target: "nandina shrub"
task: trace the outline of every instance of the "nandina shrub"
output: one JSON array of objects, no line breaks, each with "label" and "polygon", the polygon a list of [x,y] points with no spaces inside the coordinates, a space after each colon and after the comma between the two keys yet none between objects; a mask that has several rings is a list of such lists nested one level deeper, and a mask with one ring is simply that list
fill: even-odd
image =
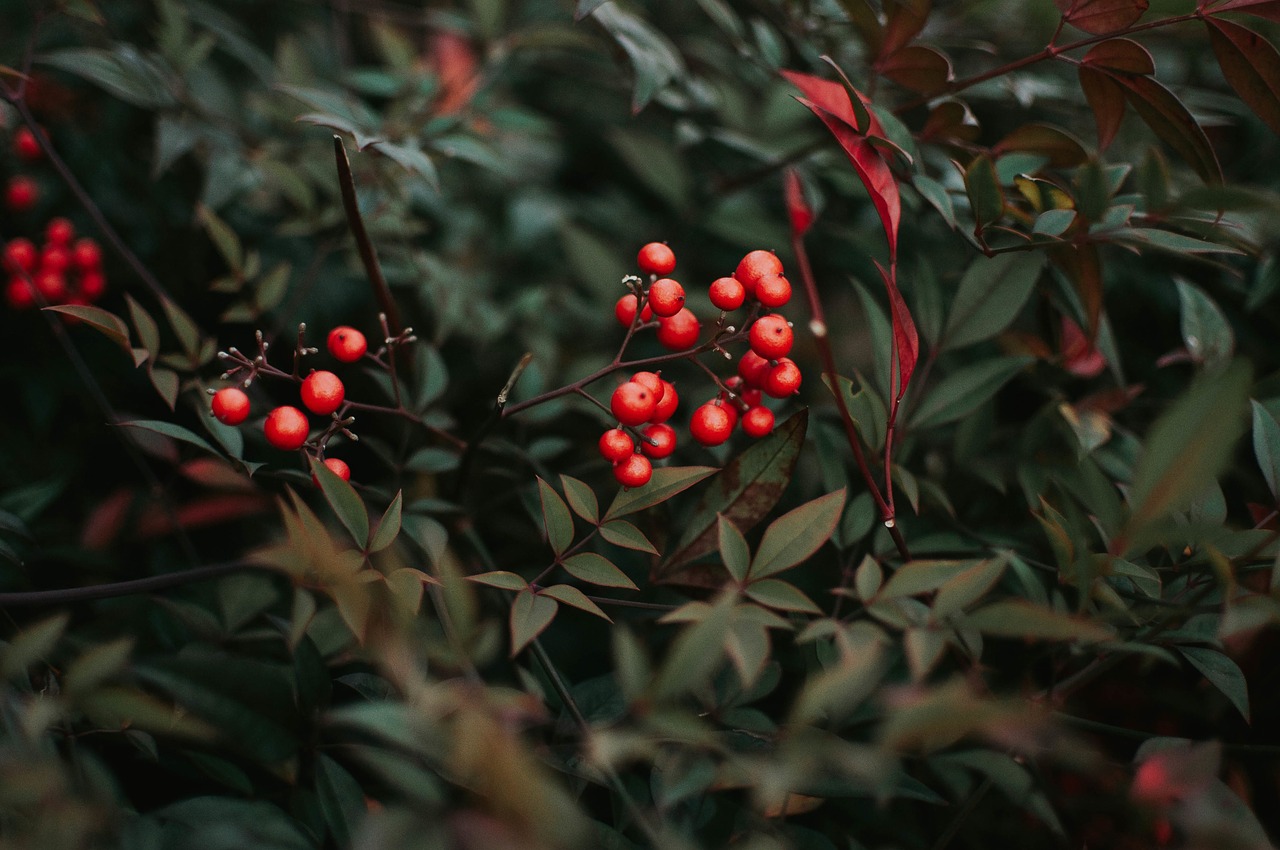
[{"label": "nandina shrub", "polygon": [[1276,635],[1280,440],[1274,221],[1280,66],[1271,0],[1235,0],[1149,9],[1145,0],[1069,0],[1012,7],[891,2],[484,2],[424,11],[388,4],[232,4],[169,0],[150,5],[35,3],[8,12],[0,52],[6,417],[0,442],[0,603],[5,610],[0,842],[16,847],[963,847],[1269,847],[1276,830],[1277,686],[1265,659]]}]

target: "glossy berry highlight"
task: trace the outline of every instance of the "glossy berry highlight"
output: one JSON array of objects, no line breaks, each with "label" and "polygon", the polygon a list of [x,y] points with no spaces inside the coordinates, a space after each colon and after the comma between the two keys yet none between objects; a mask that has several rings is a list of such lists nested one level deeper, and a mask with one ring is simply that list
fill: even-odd
[{"label": "glossy berry highlight", "polygon": [[615,465],[614,470],[615,479],[625,487],[639,487],[648,483],[652,476],[652,465],[649,459],[641,454],[632,454],[628,459]]},{"label": "glossy berry highlight", "polygon": [[661,381],[662,390],[653,415],[649,421],[656,423],[666,422],[676,412],[679,402],[679,397],[675,386],[664,379]]},{"label": "glossy berry highlight", "polygon": [[765,275],[758,281],[755,292],[756,299],[766,308],[778,308],[789,302],[792,295],[792,289],[789,280],[781,274]]},{"label": "glossy berry highlight", "polygon": [[642,433],[646,440],[640,443],[641,451],[651,459],[660,459],[668,457],[674,452],[677,444],[677,434],[671,426],[664,424],[652,424],[645,428]]},{"label": "glossy berry highlight", "polygon": [[752,352],[767,360],[774,360],[787,355],[791,350],[794,338],[792,328],[783,316],[776,314],[772,314],[756,319],[749,332],[749,340]]},{"label": "glossy berry highlight", "polygon": [[742,428],[745,433],[754,438],[761,438],[769,434],[773,429],[775,418],[773,412],[764,406],[753,406],[744,413],[741,420]]},{"label": "glossy berry highlight", "polygon": [[763,387],[765,393],[774,398],[786,398],[798,392],[802,381],[802,375],[798,365],[788,358],[782,358],[770,371]]},{"label": "glossy berry highlight", "polygon": [[[628,329],[635,319],[638,300],[635,294],[628,293],[620,298],[615,305],[615,316],[620,325]],[[641,321],[646,322],[651,321],[653,314],[651,306],[647,302],[641,313]]]},{"label": "glossy berry highlight", "polygon": [[625,460],[634,453],[635,449],[634,441],[626,431],[618,428],[614,428],[607,431],[602,435],[598,443],[599,452],[604,459],[612,463],[618,463]]},{"label": "glossy berry highlight", "polygon": [[637,263],[641,271],[648,274],[661,275],[666,275],[674,271],[676,264],[676,258],[673,250],[663,243],[653,242],[643,246],[637,254]]},{"label": "glossy berry highlight", "polygon": [[733,277],[722,277],[712,282],[709,288],[709,296],[712,303],[715,307],[723,311],[730,311],[738,309],[744,303],[746,296],[746,291],[742,283]]},{"label": "glossy berry highlight", "polygon": [[688,308],[683,308],[673,316],[661,319],[657,332],[657,338],[660,344],[669,350],[678,351],[691,348],[697,343],[700,330],[700,322]]},{"label": "glossy berry highlight", "polygon": [[218,390],[211,398],[211,412],[218,421],[226,425],[234,426],[243,423],[247,418],[250,412],[250,399],[243,390],[233,387],[229,387]]},{"label": "glossy berry highlight", "polygon": [[319,415],[331,415],[341,406],[345,396],[345,388],[342,381],[333,373],[328,371],[314,371],[303,381],[300,392],[303,403],[308,410]]},{"label": "glossy berry highlight", "polygon": [[290,406],[280,406],[270,412],[264,424],[264,433],[269,443],[276,448],[287,451],[297,450],[305,444],[310,431],[308,419],[298,408]]},{"label": "glossy berry highlight", "polygon": [[367,342],[364,334],[354,328],[347,326],[340,326],[331,330],[327,338],[327,347],[330,354],[339,361],[345,363],[357,362],[367,352]]},{"label": "glossy berry highlight", "polygon": [[734,422],[726,408],[713,402],[708,402],[695,410],[690,422],[690,434],[700,444],[708,447],[720,445],[728,440],[732,432]]},{"label": "glossy berry highlight", "polygon": [[663,278],[654,282],[649,288],[649,302],[654,314],[660,317],[670,317],[675,315],[684,307],[685,299],[685,292],[681,284],[672,278]]},{"label": "glossy berry highlight", "polygon": [[656,410],[657,400],[649,388],[638,382],[629,381],[616,388],[610,400],[610,410],[618,421],[626,425],[635,426],[648,422]]},{"label": "glossy berry highlight", "polygon": [[782,262],[772,251],[754,250],[745,255],[736,268],[733,276],[742,283],[748,294],[754,295],[757,285],[762,278],[771,274],[781,274],[783,270]]}]

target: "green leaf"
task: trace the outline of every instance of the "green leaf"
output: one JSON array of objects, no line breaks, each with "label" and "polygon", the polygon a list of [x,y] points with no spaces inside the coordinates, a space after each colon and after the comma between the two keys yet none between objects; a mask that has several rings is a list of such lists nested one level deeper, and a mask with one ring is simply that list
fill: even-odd
[{"label": "green leaf", "polygon": [[1206,648],[1178,646],[1178,651],[1216,688],[1223,693],[1246,721],[1251,723],[1250,705],[1246,678],[1237,663],[1218,650]]},{"label": "green leaf", "polygon": [[527,581],[517,574],[509,571],[491,571],[483,573],[467,576],[467,580],[480,584],[506,590],[519,591],[527,589],[529,586]]},{"label": "green leaf", "polygon": [[158,326],[154,319],[130,294],[126,293],[126,299],[131,321],[137,333],[140,345],[146,350],[152,361],[156,360],[160,354],[160,336]]},{"label": "green leaf", "polygon": [[544,524],[549,543],[557,556],[563,553],[573,543],[574,531],[573,519],[568,507],[555,490],[539,476],[537,480]]},{"label": "green leaf", "polygon": [[71,48],[54,51],[39,57],[41,62],[78,76],[98,86],[107,92],[133,105],[148,109],[170,106],[174,103],[171,75],[156,61],[142,54],[132,45],[120,43],[109,49],[87,48]]},{"label": "green leaf", "polygon": [[70,316],[97,330],[123,349],[132,359],[133,351],[129,341],[129,333],[127,325],[116,315],[97,307],[76,305],[55,305],[43,308],[46,311]]},{"label": "green leaf", "polygon": [[1247,362],[1237,361],[1222,371],[1198,376],[1190,387],[1152,427],[1144,451],[1138,461],[1129,498],[1132,509],[1129,528],[1135,530],[1173,510],[1183,509],[1226,465],[1235,442],[1243,428],[1245,404],[1251,380],[1251,370]]},{"label": "green leaf", "polygon": [[435,165],[423,150],[415,145],[393,143],[378,139],[368,143],[368,147],[377,151],[395,162],[408,172],[420,176],[434,189],[439,190],[439,176]]},{"label": "green leaf", "polygon": [[660,580],[673,577],[681,567],[715,550],[719,544],[719,517],[726,517],[742,532],[749,531],[774,508],[788,485],[807,430],[808,410],[801,410],[776,427],[773,432],[734,458],[712,482],[685,523],[680,539],[654,575]]},{"label": "green leaf", "polygon": [[904,632],[903,647],[913,681],[919,682],[925,679],[941,657],[946,648],[947,638],[945,633],[936,629],[910,628]]},{"label": "green leaf", "polygon": [[606,521],[637,512],[661,503],[675,496],[719,471],[713,467],[691,466],[687,467],[667,467],[654,470],[650,482],[642,487],[627,489],[619,492],[604,515]]},{"label": "green leaf", "polygon": [[911,426],[921,428],[934,427],[963,418],[991,398],[1009,381],[1035,359],[1028,356],[994,358],[966,366],[946,376],[926,392],[912,418]]},{"label": "green leaf", "polygon": [[1235,346],[1234,334],[1224,314],[1215,302],[1200,289],[1180,278],[1175,278],[1181,307],[1181,331],[1184,344],[1196,362],[1216,367],[1232,356]]},{"label": "green leaf", "polygon": [[609,560],[596,553],[580,553],[569,558],[562,562],[564,569],[580,581],[602,586],[629,589],[638,589],[631,579]]},{"label": "green leaf", "polygon": [[[837,380],[846,405],[863,440],[874,453],[883,447],[886,437],[887,410],[874,389],[866,384],[861,375],[858,375],[858,390],[854,392],[854,381],[843,376],[837,376]],[[824,374],[821,379],[830,391],[831,387],[828,376]]]},{"label": "green leaf", "polygon": [[844,507],[846,492],[843,488],[798,507],[772,522],[766,530],[748,572],[750,579],[757,579],[789,569],[801,563],[817,551],[830,537],[839,521]]},{"label": "green leaf", "polygon": [[353,832],[357,827],[366,810],[363,789],[347,770],[328,755],[321,754],[316,765],[316,789],[323,815],[335,843],[339,846],[348,846]]},{"label": "green leaf", "polygon": [[561,584],[541,589],[540,595],[550,597],[562,603],[599,617],[609,622],[613,622],[609,616],[594,602],[590,599],[577,588],[569,585]]},{"label": "green leaf", "polygon": [[726,639],[729,633],[734,605],[734,595],[725,593],[709,606],[704,605],[706,614],[698,621],[684,628],[673,642],[655,683],[655,696],[660,699],[677,696],[701,684],[716,670],[724,656]]},{"label": "green leaf", "polygon": [[918,173],[912,176],[912,184],[926,201],[936,209],[942,216],[947,225],[953,230],[957,227],[957,220],[953,202],[947,190],[942,184],[926,175]]},{"label": "green leaf", "polygon": [[650,554],[657,555],[658,551],[645,535],[634,525],[624,520],[612,520],[600,525],[600,536],[608,542],[621,547]]},{"label": "green leaf", "polygon": [[62,679],[62,690],[70,695],[84,695],[106,681],[122,672],[127,664],[133,649],[134,641],[130,636],[94,646],[78,657],[68,666]]},{"label": "green leaf", "polygon": [[545,630],[553,620],[558,610],[558,604],[554,598],[535,594],[527,588],[518,593],[513,603],[510,615],[511,645],[510,656],[514,657],[529,643]]},{"label": "green leaf", "polygon": [[1270,127],[1273,133],[1280,134],[1280,56],[1275,47],[1261,35],[1243,26],[1217,17],[1205,17],[1204,21],[1208,30],[1211,45],[1224,77],[1250,109]]},{"label": "green leaf", "polygon": [[879,599],[892,599],[905,596],[911,596],[936,590],[954,578],[977,566],[982,562],[975,560],[933,560],[923,559],[910,561],[898,568],[879,592]]},{"label": "green leaf", "polygon": [[631,108],[633,115],[643,109],[657,92],[669,82],[686,73],[680,54],[667,38],[644,20],[626,11],[615,2],[594,7],[591,14],[610,34],[627,55],[634,69],[635,79]]},{"label": "green leaf", "polygon": [[1114,635],[1111,629],[1103,624],[1075,617],[1019,599],[1006,599],[988,605],[966,616],[965,624],[985,634],[1001,637],[1063,641],[1080,640],[1090,642],[1102,642],[1112,639]]},{"label": "green leaf", "polygon": [[64,633],[69,620],[69,614],[62,613],[42,620],[24,629],[9,641],[0,652],[0,676],[9,681],[20,674],[24,675],[29,667],[38,661],[48,661],[48,657]]},{"label": "green leaf", "polygon": [[987,155],[978,155],[965,170],[964,182],[976,224],[979,230],[1000,218],[1004,213],[1005,201],[994,165]]},{"label": "green leaf", "polygon": [[1109,231],[1095,234],[1096,238],[1106,241],[1121,242],[1128,242],[1177,254],[1204,254],[1208,253],[1243,254],[1243,252],[1233,247],[1153,228],[1126,228],[1121,230]]},{"label": "green leaf", "polygon": [[329,469],[324,463],[312,459],[311,465],[313,474],[319,483],[326,500],[344,526],[350,533],[358,547],[364,548],[369,539],[369,520],[367,510],[362,500],[351,485]]},{"label": "green leaf", "polygon": [[866,555],[855,572],[854,579],[854,588],[859,599],[866,601],[874,597],[881,587],[883,580],[883,573],[878,562],[870,555]]},{"label": "green leaf", "polygon": [[1053,237],[1060,237],[1068,230],[1075,221],[1077,214],[1075,210],[1069,209],[1050,209],[1040,214],[1036,219],[1033,225],[1033,233]]},{"label": "green leaf", "polygon": [[1252,399],[1253,441],[1255,455],[1274,500],[1280,504],[1280,425],[1264,406]]},{"label": "green leaf", "polygon": [[598,501],[592,489],[585,483],[578,479],[562,474],[560,478],[566,499],[573,512],[586,521],[593,524],[597,523],[599,518],[599,510]]},{"label": "green leaf", "polygon": [[1044,256],[1039,253],[1009,253],[990,257],[978,257],[967,269],[958,286],[942,336],[941,349],[946,350],[962,347],[990,338],[1005,330],[1015,319],[1032,292],[1044,264]]},{"label": "green leaf", "polygon": [[747,543],[739,528],[723,516],[719,516],[718,521],[718,539],[721,558],[726,568],[732,577],[739,582],[745,581],[750,565],[751,554]]},{"label": "green leaf", "polygon": [[217,450],[202,438],[185,428],[168,422],[155,420],[136,420],[118,423],[123,427],[133,427],[163,435],[197,447],[211,454],[220,455]]},{"label": "green leaf", "polygon": [[932,613],[935,618],[942,619],[957,613],[983,597],[997,584],[1004,572],[1007,561],[1003,556],[984,560],[953,577],[941,586],[932,606]]},{"label": "green leaf", "polygon": [[754,581],[745,588],[744,592],[747,597],[767,607],[785,611],[813,614],[821,614],[821,609],[801,591],[790,583],[776,579],[765,579],[758,581]]},{"label": "green leaf", "polygon": [[244,265],[244,255],[242,245],[235,231],[231,228],[208,207],[198,202],[196,209],[197,217],[204,226],[215,246],[231,270],[238,274],[242,272]]},{"label": "green leaf", "polygon": [[396,495],[385,511],[378,524],[369,543],[368,552],[378,552],[390,546],[399,534],[401,528],[402,510],[402,491],[397,491]]}]

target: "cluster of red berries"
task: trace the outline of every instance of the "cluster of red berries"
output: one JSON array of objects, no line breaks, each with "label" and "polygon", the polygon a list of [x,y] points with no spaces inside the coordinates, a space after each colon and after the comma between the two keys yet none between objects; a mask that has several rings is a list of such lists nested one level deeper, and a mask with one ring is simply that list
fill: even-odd
[{"label": "cluster of red berries", "polygon": [[[5,186],[4,199],[6,207],[15,214],[25,213],[34,207],[39,199],[39,187],[35,180],[25,174],[19,174],[10,178]],[[44,156],[39,142],[32,131],[25,126],[17,129],[12,136],[12,149],[18,160],[28,163],[39,161]]]},{"label": "cluster of red berries", "polygon": [[[788,357],[794,340],[791,324],[777,312],[757,317],[762,308],[772,310],[787,304],[792,291],[779,258],[771,251],[755,250],[744,256],[731,276],[722,277],[709,284],[709,300],[724,314],[751,303],[746,336],[751,348],[739,359],[738,374],[723,382],[719,396],[695,409],[690,420],[690,434],[696,442],[708,447],[726,443],[739,421],[747,434],[758,439],[772,432],[775,414],[762,403],[764,394],[782,400],[798,392],[802,376],[799,367]],[[656,373],[640,372],[614,390],[609,409],[620,424],[603,435],[598,446],[603,457],[614,465],[615,478],[626,487],[639,487],[648,482],[652,474],[651,459],[667,458],[676,447],[676,433],[667,423],[678,403],[674,386]],[[633,331],[656,321],[658,342],[672,351],[683,351],[696,346],[701,328],[699,320],[685,304],[686,296],[682,284],[668,276],[676,269],[675,253],[664,243],[646,243],[636,258],[641,271],[651,276],[649,285],[638,284],[615,304],[615,316],[621,325]],[[626,428],[637,432],[638,444]]]},{"label": "cluster of red berries", "polygon": [[[264,431],[267,441],[276,448],[287,451],[296,451],[303,447],[310,433],[310,424],[306,414],[295,406],[283,405],[270,410],[265,420]],[[337,375],[330,371],[314,370],[301,382],[300,395],[303,406],[311,413],[322,416],[331,416],[341,408],[345,399],[345,386]],[[213,416],[224,424],[234,426],[243,423],[250,414],[250,399],[240,387],[227,387],[212,393],[211,408]],[[351,327],[341,326],[330,331],[326,340],[328,352],[339,362],[350,363],[360,360],[367,352],[367,342],[363,333]],[[326,466],[344,480],[350,480],[350,467],[342,460],[330,457],[323,460]]]},{"label": "cluster of red berries", "polygon": [[41,299],[49,304],[87,305],[98,301],[105,292],[106,281],[102,266],[102,254],[97,242],[88,237],[76,239],[74,226],[67,219],[58,217],[49,221],[44,231],[44,243],[39,247],[29,239],[20,237],[7,242],[3,251],[3,267],[8,276],[4,298],[13,310],[31,309]]}]

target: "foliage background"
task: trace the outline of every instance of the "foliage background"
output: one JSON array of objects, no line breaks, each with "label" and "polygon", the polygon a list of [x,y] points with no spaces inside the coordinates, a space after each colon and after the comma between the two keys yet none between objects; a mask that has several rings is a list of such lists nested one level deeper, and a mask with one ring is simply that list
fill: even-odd
[{"label": "foliage background", "polygon": [[[923,342],[908,432],[894,459],[900,526],[916,560],[904,568],[852,463],[808,334],[798,334],[808,418],[793,476],[778,463],[768,473],[787,488],[769,519],[847,487],[843,509],[787,578],[832,618],[649,581],[657,557],[591,542],[642,588],[638,593],[584,590],[659,608],[606,607],[615,625],[564,606],[534,648],[508,658],[510,595],[460,578],[496,568],[531,577],[552,561],[536,475],[564,492],[561,474],[587,482],[606,507],[617,487],[593,448],[602,419],[583,402],[554,401],[502,422],[464,480],[456,441],[478,434],[515,362],[532,351],[516,400],[562,385],[606,363],[621,335],[609,312],[640,243],[669,240],[691,293],[756,247],[777,248],[793,269],[781,168],[794,164],[819,219],[807,238],[842,374],[854,378],[868,451],[878,450],[893,335],[873,259],[885,258],[882,225],[846,157],[778,72],[786,67],[833,78],[825,53],[886,111],[918,96],[869,66],[886,61],[859,2],[556,3],[479,0],[464,4],[30,3],[7,10],[0,65],[32,71],[24,99],[92,201],[155,281],[109,251],[107,301],[146,358],[140,369],[106,336],[35,313],[0,313],[9,413],[0,420],[0,579],[6,616],[0,840],[18,846],[562,846],[941,847],[1036,841],[1076,847],[1270,846],[1276,797],[1275,522],[1280,390],[1276,383],[1276,140],[1266,86],[1241,103],[1197,23],[1154,29],[1138,37],[1215,149],[1226,179],[1204,179],[1184,162],[1204,153],[1185,128],[1155,134],[1134,105],[1103,154],[1072,64],[1045,61],[963,91],[964,121],[904,145],[900,280]],[[222,348],[252,349],[255,328],[287,350],[300,320],[314,330],[349,322],[374,335],[377,307],[348,233],[331,152],[335,130],[346,140],[365,218],[397,301],[420,338],[404,387],[421,422],[362,416],[359,443],[342,444],[360,495],[315,490],[301,464],[267,447],[258,428],[221,429],[204,412]],[[959,79],[1043,48],[1062,19],[1054,5],[963,2],[930,9],[919,40],[947,51]],[[1054,180],[1077,212],[1070,235],[1098,242],[1099,275],[1085,273],[1063,242],[983,259],[974,224],[1053,232],[1011,178],[1022,172]],[[93,219],[47,160],[27,167],[8,157],[0,169],[35,175],[43,198],[31,215],[0,214],[0,237],[33,236],[56,213],[93,233]],[[375,525],[392,501],[404,508],[397,539],[363,566],[392,580],[353,586],[348,534],[365,503]],[[711,483],[629,518],[664,553],[681,537]],[[22,595],[165,575],[221,563],[210,578],[87,602]],[[681,447],[678,467],[723,466],[747,448],[737,441],[722,450]],[[1050,149],[998,143],[1037,121],[1066,128]],[[351,374],[351,395],[385,398],[385,375]],[[1097,353],[1070,348],[1064,319],[1097,332]],[[673,366],[691,405],[708,386],[698,372]],[[1142,21],[1188,13],[1189,4],[1154,2]],[[901,112],[904,133],[929,126],[919,107]],[[255,416],[288,394],[256,389]],[[1274,9],[1261,16],[1228,18],[1268,33]],[[888,6],[885,20],[907,20],[919,6]],[[1265,83],[1280,62],[1256,47]],[[3,127],[23,121],[17,106],[0,106]],[[951,614],[931,613],[950,580]],[[1026,247],[995,227],[989,244]],[[1038,607],[981,611],[1020,598]]]}]

